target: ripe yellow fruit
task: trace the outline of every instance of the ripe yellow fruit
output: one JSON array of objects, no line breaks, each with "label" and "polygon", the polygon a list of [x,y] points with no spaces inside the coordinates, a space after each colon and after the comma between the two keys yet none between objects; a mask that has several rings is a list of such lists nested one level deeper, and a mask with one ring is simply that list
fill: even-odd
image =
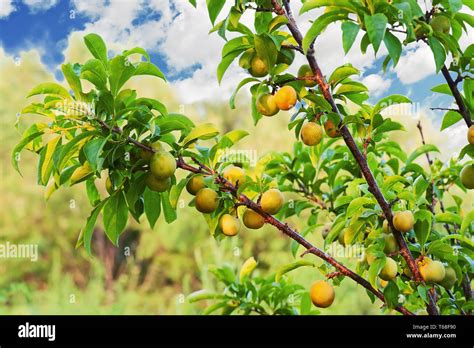
[{"label": "ripe yellow fruit", "polygon": [[455,271],[452,267],[448,266],[449,267],[445,267],[445,276],[441,282],[439,282],[440,285],[447,289],[449,289],[453,287],[457,280],[457,276]]},{"label": "ripe yellow fruit", "polygon": [[447,34],[450,30],[450,20],[445,16],[440,15],[435,17],[434,17],[430,23],[430,24],[434,31]]},{"label": "ripe yellow fruit", "polygon": [[384,248],[384,252],[387,253],[387,254],[396,252],[398,250],[398,246],[397,242],[395,238],[392,234],[384,234],[383,236],[385,243]]},{"label": "ripe yellow fruit", "polygon": [[312,122],[309,122],[304,125],[303,126],[301,130],[301,138],[303,143],[308,146],[311,146],[319,144],[321,140],[323,135],[323,131],[321,126],[316,123]]},{"label": "ripe yellow fruit", "polygon": [[246,227],[250,229],[258,229],[262,227],[264,225],[265,221],[264,217],[254,211],[250,209],[246,209],[243,215],[243,222]]},{"label": "ripe yellow fruit", "polygon": [[397,264],[392,258],[386,257],[386,262],[379,274],[379,276],[382,280],[389,281],[395,278],[397,274],[398,270]]},{"label": "ripe yellow fruit", "polygon": [[201,189],[205,187],[205,184],[203,176],[198,174],[199,175],[195,175],[190,178],[186,185],[186,189],[190,194],[195,195]]},{"label": "ripe yellow fruit", "polygon": [[150,189],[157,192],[164,192],[168,190],[171,186],[171,178],[159,179],[155,177],[152,173],[148,173],[146,176],[145,182],[149,189]]},{"label": "ripe yellow fruit", "polygon": [[217,209],[218,205],[218,196],[217,192],[209,188],[203,188],[197,192],[195,200],[195,206],[198,211],[202,213],[211,213]]},{"label": "ripe yellow fruit", "polygon": [[242,168],[232,165],[227,167],[223,170],[223,175],[225,179],[226,179],[235,186],[238,184],[241,185],[245,182],[246,178],[246,176],[245,172]]},{"label": "ripe yellow fruit", "polygon": [[328,282],[320,280],[322,281],[316,281],[311,287],[310,292],[310,296],[313,304],[317,307],[322,308],[326,308],[330,306],[333,302],[335,298],[335,292],[333,287]]},{"label": "ripe yellow fruit", "polygon": [[233,236],[237,235],[240,229],[240,221],[234,216],[229,214],[225,214],[221,216],[219,223],[221,229],[224,235],[229,236]]},{"label": "ripe yellow fruit", "polygon": [[444,278],[446,274],[445,268],[443,264],[439,261],[434,261],[427,257],[424,257],[422,261],[418,264],[420,272],[425,282],[429,283],[433,283],[433,282],[437,283],[441,282]]},{"label": "ripe yellow fruit", "polygon": [[[148,161],[152,158],[153,154],[154,153],[147,150],[141,149],[140,150],[140,155],[141,159]],[[160,142],[158,141],[157,141],[153,143],[148,146],[152,148],[156,151],[160,151],[162,150],[162,146]]]},{"label": "ripe yellow fruit", "polygon": [[381,279],[380,282],[381,287],[384,288],[388,285],[388,281]]},{"label": "ripe yellow fruit", "polygon": [[275,97],[272,94],[268,93],[267,94],[263,94],[259,96],[256,102],[256,107],[258,112],[265,116],[272,116],[276,114],[279,110],[277,106],[275,101]]},{"label": "ripe yellow fruit", "polygon": [[462,170],[460,174],[461,180],[462,185],[466,188],[469,189],[474,189],[474,164],[467,164]]},{"label": "ripe yellow fruit", "polygon": [[153,154],[150,161],[150,168],[153,175],[158,179],[165,179],[173,176],[176,169],[176,161],[172,155],[168,152],[162,150]]},{"label": "ripe yellow fruit", "polygon": [[277,189],[273,188],[263,193],[261,198],[260,203],[261,206],[264,211],[270,214],[275,214],[280,210],[284,203],[284,197],[282,193]]},{"label": "ripe yellow fruit", "polygon": [[407,210],[408,211],[400,211],[395,213],[393,217],[393,224],[396,229],[401,232],[406,232],[410,231],[413,227],[415,222],[412,212]]},{"label": "ripe yellow fruit", "polygon": [[275,102],[277,106],[280,110],[288,110],[290,109],[296,104],[297,100],[297,94],[294,88],[290,86],[283,86],[276,92],[274,96],[275,98]]},{"label": "ripe yellow fruit", "polygon": [[256,267],[257,265],[257,263],[254,257],[252,256],[245,261],[242,266],[239,273],[239,279],[241,283],[243,279],[251,274]]},{"label": "ripe yellow fruit", "polygon": [[298,78],[305,78],[309,77],[310,79],[307,79],[303,80],[304,82],[305,87],[312,87],[316,86],[317,82],[315,80],[311,79],[314,75],[311,68],[308,64],[303,64],[299,69],[297,74]]},{"label": "ripe yellow fruit", "polygon": [[328,119],[324,124],[324,128],[326,133],[329,137],[334,138],[339,137],[341,134],[339,129],[332,120]]},{"label": "ripe yellow fruit", "polygon": [[269,70],[268,67],[263,59],[256,55],[252,58],[250,65],[249,72],[252,76],[257,77],[263,77],[267,75]]},{"label": "ripe yellow fruit", "polygon": [[468,142],[472,145],[474,145],[474,125],[471,125],[468,130],[467,137]]}]

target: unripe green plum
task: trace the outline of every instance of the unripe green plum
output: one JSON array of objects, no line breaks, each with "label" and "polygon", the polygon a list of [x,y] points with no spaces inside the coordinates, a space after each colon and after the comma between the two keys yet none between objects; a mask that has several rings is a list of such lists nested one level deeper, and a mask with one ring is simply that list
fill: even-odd
[{"label": "unripe green plum", "polygon": [[164,179],[169,178],[174,175],[176,168],[176,161],[174,157],[168,152],[162,150],[153,154],[150,160],[150,168],[153,175],[158,179]]},{"label": "unripe green plum", "polygon": [[460,174],[461,180],[461,182],[465,188],[470,189],[474,189],[474,164],[467,164],[462,170]]},{"label": "unripe green plum", "polygon": [[452,267],[448,266],[449,267],[445,267],[445,276],[441,282],[439,282],[440,285],[447,289],[449,289],[453,287],[457,280],[457,276],[455,271]]},{"label": "unripe green plum", "polygon": [[205,184],[203,176],[199,174],[192,176],[188,181],[186,185],[186,189],[190,194],[195,195],[196,195],[199,190],[205,187]]},{"label": "unripe green plum", "polygon": [[397,274],[398,270],[397,263],[392,258],[386,257],[386,262],[384,266],[380,272],[379,275],[380,278],[386,281],[389,281],[395,278]]},{"label": "unripe green plum", "polygon": [[145,182],[149,189],[150,189],[157,192],[164,192],[168,190],[171,186],[171,178],[159,179],[155,177],[152,173],[148,173],[146,176]]},{"label": "unripe green plum", "polygon": [[306,78],[303,80],[304,82],[305,87],[312,87],[316,86],[317,82],[313,79],[314,75],[311,68],[308,64],[303,64],[299,69],[297,74],[298,78]]}]

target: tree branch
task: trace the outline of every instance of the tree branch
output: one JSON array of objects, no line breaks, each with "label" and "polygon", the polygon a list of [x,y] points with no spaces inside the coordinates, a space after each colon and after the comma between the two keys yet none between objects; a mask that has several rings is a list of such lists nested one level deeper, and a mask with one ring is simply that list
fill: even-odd
[{"label": "tree branch", "polygon": [[441,71],[446,80],[456,102],[458,106],[460,114],[461,114],[467,125],[469,128],[473,123],[470,114],[464,102],[457,86],[458,82],[457,78],[455,82],[452,78],[447,68],[444,64]]},{"label": "tree branch", "polygon": [[[373,194],[380,206],[391,228],[399,246],[400,252],[413,274],[416,281],[424,283],[422,276],[401,232],[396,229],[393,224],[393,215],[390,207],[383,195],[371,171],[365,158],[359,149],[346,125],[343,124],[343,118],[335,102],[329,87],[315,58],[314,53],[314,44],[311,44],[306,54],[306,57],[315,77],[315,79],[324,97],[330,104],[333,110],[339,117],[341,124],[340,130],[344,140],[358,164],[364,177],[368,183],[369,191]],[[290,5],[288,0],[283,0],[284,10],[277,0],[271,0],[276,13],[281,14],[286,16],[288,20],[287,26],[293,36],[300,47],[302,47],[303,36],[299,30],[291,11]],[[434,300],[430,293],[429,298],[429,304],[427,309],[430,314],[435,315],[439,314]]]},{"label": "tree branch", "polygon": [[[222,176],[206,166],[193,159],[199,167],[197,168],[188,164],[184,160],[182,156],[177,159],[177,167],[190,172],[198,174],[215,176],[215,182],[226,191],[231,193],[233,197],[237,200],[239,204],[251,209],[263,217],[266,223],[274,226],[279,230],[307,249],[307,252],[313,254],[327,262],[333,266],[342,274],[352,279],[372,293],[383,302],[385,303],[384,295],[379,291],[371,286],[369,282],[343,265],[326,253],[314,246],[286,223],[283,223],[273,216],[265,212],[258,203],[255,202],[242,193],[238,193],[238,188],[231,183]],[[142,149],[155,153],[156,150],[130,137],[126,137],[127,141]],[[103,128],[123,136],[122,130],[118,127],[112,127],[103,121],[96,119]],[[405,315],[414,315],[404,307],[399,305],[394,309]]]}]

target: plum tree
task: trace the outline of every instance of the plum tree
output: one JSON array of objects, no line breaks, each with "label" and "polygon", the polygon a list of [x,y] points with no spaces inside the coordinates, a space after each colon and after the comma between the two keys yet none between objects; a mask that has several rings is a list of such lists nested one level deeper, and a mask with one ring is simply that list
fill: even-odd
[{"label": "plum tree", "polygon": [[218,196],[217,192],[209,188],[202,188],[196,193],[195,200],[195,205],[197,210],[202,213],[212,213],[217,209],[218,205]]},{"label": "plum tree", "polygon": [[317,281],[311,286],[310,293],[311,299],[313,304],[317,307],[322,308],[326,308],[330,306],[334,301],[335,297],[335,293],[334,289],[328,282],[324,281]]},{"label": "plum tree", "polygon": [[[235,129],[223,134],[211,123],[197,124],[185,115],[171,112],[158,100],[142,97],[126,83],[135,76],[147,75],[165,79],[146,51],[139,47],[113,55],[98,34],[87,34],[84,39],[92,57],[82,64],[64,64],[61,69],[69,86],[48,82],[33,88],[28,97],[36,99],[21,112],[49,117],[47,123],[30,124],[12,154],[12,165],[18,170],[19,152],[26,149],[38,154],[38,183],[45,186],[47,198],[61,186],[84,184],[92,209],[78,242],[90,255],[94,227],[100,215],[108,239],[117,244],[130,216],[137,222],[144,214],[152,229],[161,213],[168,224],[178,218],[183,187],[196,196],[188,202],[204,215],[211,235],[218,240],[235,231],[225,226],[238,224],[234,212],[243,209],[242,223],[251,230],[267,224],[292,240],[291,251],[296,256],[304,248],[303,256],[320,258],[324,261],[317,265],[305,259],[286,265],[271,279],[253,281],[250,274],[230,280],[231,270],[221,271],[226,277],[219,280],[234,294],[207,298],[217,301],[208,311],[221,309],[224,314],[255,309],[257,313],[274,313],[245,301],[257,295],[262,299],[277,294],[281,297],[272,309],[285,302],[289,293],[296,296],[295,305],[280,306],[278,314],[305,313],[305,305],[313,296],[284,275],[301,267],[315,267],[333,281],[320,287],[345,286],[342,280],[348,278],[361,285],[384,312],[395,310],[405,315],[416,313],[425,307],[429,314],[469,313],[474,308],[469,283],[471,275],[473,212],[466,208],[465,189],[472,185],[472,161],[474,149],[468,132],[468,144],[446,160],[436,154],[442,150],[424,142],[423,129],[419,123],[420,145],[408,153],[390,137],[393,133],[407,128],[384,112],[390,105],[412,103],[409,98],[398,94],[376,99],[362,82],[361,72],[349,62],[330,71],[322,71],[314,55],[318,37],[330,23],[341,23],[344,51],[348,53],[359,34],[363,35],[361,50],[377,53],[383,43],[387,48],[381,69],[396,68],[405,46],[416,41],[432,49],[436,73],[441,72],[446,83],[433,88],[433,92],[453,96],[455,104],[443,115],[442,128],[447,128],[462,120],[472,132],[472,56],[474,45],[464,46],[456,44],[461,35],[472,28],[468,15],[456,2],[439,2],[424,10],[415,2],[388,2],[374,7],[368,2],[305,1],[299,13],[310,16],[310,28],[306,33],[301,32],[288,0],[235,3],[222,7],[223,1],[206,1],[214,33],[226,39],[222,49],[222,60],[217,67],[218,83],[223,80],[226,71],[235,61],[250,73],[237,86],[228,103],[234,109],[237,92],[250,83],[251,115],[254,123],[278,110],[293,110],[287,128],[303,139],[287,151],[274,151],[259,158],[256,166],[246,173],[247,163],[234,162],[219,156],[248,135],[248,131]],[[356,243],[365,249],[367,262],[358,262],[354,271],[323,250],[339,240],[347,248]],[[448,292],[432,286],[432,280],[441,281],[443,263],[451,265],[460,279],[452,287],[453,302]],[[289,194],[292,200],[276,209],[277,204],[262,204],[263,194],[274,188]],[[312,127],[305,124],[323,124],[327,136],[311,146],[304,146]],[[169,180],[172,186],[163,192],[155,191],[146,184],[148,172],[158,180]],[[72,114],[57,107],[59,101],[65,104],[91,103],[92,108]],[[114,182],[106,195],[95,187],[105,172]],[[450,29],[432,30],[431,26],[438,16],[447,17]],[[300,54],[309,67],[295,76],[295,54]],[[311,234],[320,232],[325,236],[323,244],[311,243]],[[222,22],[214,22],[224,9],[230,10]],[[93,85],[91,92],[82,90],[83,79]],[[129,59],[132,53],[142,58],[132,63]],[[292,226],[292,219],[303,229],[297,232]],[[320,7],[324,17],[311,16]],[[380,279],[389,282],[382,292]],[[263,294],[266,287],[271,288],[271,295]],[[309,79],[318,88],[308,88]],[[254,21],[242,21],[249,14]],[[397,278],[399,265],[404,274]],[[439,259],[428,264],[428,257]],[[407,300],[399,302],[401,293]]]},{"label": "plum tree", "polygon": [[410,231],[413,227],[415,222],[413,214],[411,211],[405,210],[407,211],[400,211],[395,213],[392,221],[394,226],[398,231],[402,232],[406,232]]},{"label": "plum tree", "polygon": [[262,194],[260,204],[263,210],[268,213],[273,215],[277,213],[282,207],[284,203],[284,197],[282,193],[277,189],[273,188],[268,190]]},{"label": "plum tree", "polygon": [[301,138],[303,143],[308,146],[312,146],[316,145],[320,143],[323,135],[322,127],[316,123],[314,122],[309,122],[305,124],[304,124],[301,130]]}]

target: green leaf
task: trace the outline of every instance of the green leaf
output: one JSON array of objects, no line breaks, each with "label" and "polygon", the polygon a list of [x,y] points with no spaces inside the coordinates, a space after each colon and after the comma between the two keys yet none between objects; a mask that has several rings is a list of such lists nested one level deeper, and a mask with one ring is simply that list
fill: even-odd
[{"label": "green leaf", "polygon": [[445,94],[452,96],[452,93],[448,84],[444,83],[436,86],[431,89],[431,91],[438,93]]},{"label": "green leaf", "polygon": [[89,34],[84,37],[84,41],[87,47],[93,56],[101,61],[106,68],[107,64],[107,50],[106,45],[102,38],[98,35],[94,33],[90,33],[92,34]]},{"label": "green leaf", "polygon": [[50,110],[44,108],[42,104],[36,103],[32,103],[21,110],[21,114],[36,114],[48,117],[54,120],[56,119],[56,115]]},{"label": "green leaf", "polygon": [[453,13],[457,12],[462,9],[463,4],[464,3],[460,0],[448,0],[449,6],[450,8]]},{"label": "green leaf", "polygon": [[460,232],[461,236],[462,234],[463,236],[468,229],[473,224],[474,220],[474,210],[471,210],[464,218],[461,225]]},{"label": "green leaf", "polygon": [[140,62],[136,67],[133,75],[135,76],[142,75],[146,75],[155,76],[160,78],[166,81],[166,79],[164,75],[161,71],[157,66],[150,62]]},{"label": "green leaf", "polygon": [[347,13],[343,12],[339,9],[337,11],[333,11],[325,13],[320,16],[314,21],[304,37],[302,43],[303,52],[307,52],[310,46],[317,37],[330,23],[343,19],[347,18]]},{"label": "green leaf", "polygon": [[125,50],[123,53],[123,57],[127,57],[134,54],[139,54],[143,56],[149,61],[150,61],[150,57],[146,50],[141,47],[136,47],[129,50]]},{"label": "green leaf", "polygon": [[90,82],[96,86],[100,90],[105,90],[107,83],[107,73],[103,65],[100,60],[94,58],[89,60],[82,66],[81,71],[80,78],[84,79]]},{"label": "green leaf", "polygon": [[225,72],[236,57],[240,55],[241,51],[235,51],[231,53],[230,53],[224,57],[222,59],[217,68],[217,75],[218,83],[220,84]]},{"label": "green leaf", "polygon": [[432,216],[431,212],[427,210],[422,209],[417,211],[414,215],[415,219],[414,231],[415,231],[416,238],[418,242],[422,247],[426,242],[431,232],[432,222]]},{"label": "green leaf", "polygon": [[432,254],[440,258],[444,259],[446,255],[449,255],[453,253],[453,250],[451,246],[441,240],[436,240],[432,242],[428,246],[427,250],[427,254]]},{"label": "green leaf", "polygon": [[87,194],[89,201],[92,206],[96,206],[100,201],[100,195],[93,178],[91,178],[86,181],[86,188]]},{"label": "green leaf", "polygon": [[399,291],[398,287],[394,281],[390,281],[384,289],[383,292],[384,297],[388,308],[392,309],[398,305],[398,299]]},{"label": "green leaf", "polygon": [[455,124],[461,120],[463,119],[461,114],[458,112],[450,110],[444,115],[441,127],[441,131]]},{"label": "green leaf", "polygon": [[354,43],[354,42],[360,29],[359,25],[351,21],[344,21],[341,26],[342,32],[343,48],[346,55]]},{"label": "green leaf", "polygon": [[366,197],[360,197],[353,199],[349,205],[346,211],[346,217],[350,217],[358,211],[365,205],[371,204],[375,204],[374,199]]},{"label": "green leaf", "polygon": [[227,299],[227,295],[211,292],[207,290],[200,290],[192,293],[187,297],[188,303],[192,303],[204,300]]},{"label": "green leaf", "polygon": [[64,76],[72,90],[76,99],[80,100],[82,95],[82,88],[81,83],[79,78],[76,74],[72,65],[70,64],[63,64],[61,67]]},{"label": "green leaf", "polygon": [[255,49],[258,56],[266,63],[269,68],[275,65],[278,53],[278,49],[276,45],[271,36],[264,34],[259,35],[254,35],[254,39]]},{"label": "green leaf", "polygon": [[375,288],[377,288],[377,284],[376,283],[377,277],[380,272],[385,265],[386,261],[386,257],[384,255],[382,258],[378,258],[373,261],[369,268],[368,275],[369,281],[371,285]]},{"label": "green leaf", "polygon": [[207,7],[209,15],[212,24],[213,26],[217,17],[221,11],[225,3],[225,0],[206,0]]},{"label": "green leaf", "polygon": [[101,170],[102,166],[103,159],[100,159],[100,155],[104,146],[107,142],[107,138],[99,137],[93,139],[85,144],[83,150],[86,157],[94,172]]},{"label": "green leaf", "polygon": [[69,161],[72,158],[77,155],[82,147],[92,136],[97,135],[97,131],[91,131],[89,132],[84,132],[76,136],[61,148],[61,151],[57,159],[55,159],[55,164],[58,171],[61,171]]},{"label": "green leaf", "polygon": [[303,3],[303,5],[300,10],[300,15],[312,9],[326,6],[331,7],[336,7],[341,8],[347,10],[354,13],[357,9],[355,1],[345,0],[308,0]]},{"label": "green leaf", "polygon": [[371,118],[372,118],[378,113],[379,113],[386,108],[393,105],[404,103],[412,103],[412,102],[408,97],[401,95],[395,95],[397,94],[389,96],[383,98],[377,103],[373,109],[371,114]]},{"label": "green leaf", "polygon": [[383,13],[378,13],[371,16],[369,15],[365,15],[364,18],[368,36],[374,48],[375,54],[376,54],[379,48],[381,43],[384,38],[388,21],[387,17]]},{"label": "green leaf", "polygon": [[439,241],[442,241],[454,239],[458,240],[461,242],[465,243],[471,247],[472,248],[474,248],[474,242],[470,239],[466,237],[459,234],[450,234],[452,235],[448,235],[440,239],[442,240]]},{"label": "green leaf", "polygon": [[61,139],[61,136],[57,136],[48,142],[44,149],[44,156],[41,162],[40,167],[41,168],[40,173],[40,184],[46,185],[48,181],[52,171],[53,167],[53,162],[52,158],[57,146]]},{"label": "green leaf", "polygon": [[429,152],[436,152],[440,153],[440,150],[434,145],[430,144],[426,144],[419,147],[414,151],[411,153],[406,162],[406,164],[410,164],[412,162],[417,158],[422,155]]},{"label": "green leaf", "polygon": [[311,262],[304,260],[300,260],[295,262],[279,267],[275,275],[275,281],[279,283],[283,275],[289,272],[298,268],[306,266],[315,267],[315,264]]},{"label": "green leaf", "polygon": [[38,85],[29,92],[26,97],[30,97],[36,95],[40,95],[44,94],[49,95],[54,95],[62,97],[67,99],[71,99],[71,97],[68,91],[62,86],[56,83],[52,82],[48,82],[46,83],[42,83]]},{"label": "green leaf", "polygon": [[202,140],[210,139],[214,137],[219,134],[219,132],[217,128],[211,123],[205,123],[200,125],[195,128],[187,135],[183,141],[183,146],[185,147],[189,145],[198,139],[204,139]]},{"label": "green leaf", "polygon": [[163,192],[161,195],[161,201],[165,218],[165,220],[168,224],[176,220],[177,216],[176,211],[171,205],[168,192]]},{"label": "green leaf", "polygon": [[402,50],[402,46],[398,38],[388,31],[387,30],[384,38],[385,39],[383,39],[388,51],[390,56],[393,61],[394,68],[397,64],[399,60]]},{"label": "green leaf", "polygon": [[350,65],[344,65],[335,69],[329,78],[328,81],[332,86],[336,86],[338,83],[352,75],[357,75],[361,72],[360,71],[354,67]]},{"label": "green leaf", "polygon": [[275,17],[274,17],[268,26],[268,32],[271,32],[288,23],[288,19],[283,15],[279,15]]},{"label": "green leaf", "polygon": [[122,191],[118,191],[112,195],[107,202],[104,207],[104,212],[103,219],[105,231],[107,235],[110,240],[114,245],[118,246],[119,238],[120,235],[126,226],[128,219],[128,210],[125,197]]},{"label": "green leaf", "polygon": [[12,165],[19,174],[21,175],[21,173],[19,169],[18,162],[20,157],[19,155],[22,150],[26,146],[32,141],[40,136],[41,136],[45,133],[43,131],[40,131],[30,134],[22,139],[15,147],[12,152],[11,159],[12,161]]},{"label": "green leaf", "polygon": [[160,193],[151,190],[147,187],[144,192],[144,208],[145,214],[147,218],[151,228],[153,229],[157,220],[160,215],[161,211],[161,197]]},{"label": "green leaf", "polygon": [[85,248],[88,254],[91,255],[91,242],[95,224],[97,220],[98,216],[101,211],[103,207],[107,202],[109,198],[106,198],[95,207],[88,218],[85,226],[81,231],[80,235],[82,236],[82,240]]},{"label": "green leaf", "polygon": [[229,101],[229,104],[231,109],[235,109],[235,98],[238,92],[244,85],[249,83],[252,82],[256,82],[260,81],[256,78],[250,77],[243,79],[236,88],[231,97]]},{"label": "green leaf", "polygon": [[461,225],[462,221],[461,217],[459,215],[449,212],[440,212],[442,213],[438,213],[435,215],[435,219],[437,223],[444,223]]},{"label": "green leaf", "polygon": [[444,48],[440,42],[439,42],[435,37],[432,36],[428,37],[428,42],[431,49],[434,55],[436,70],[437,74],[440,71],[444,64],[446,59],[446,53]]}]

